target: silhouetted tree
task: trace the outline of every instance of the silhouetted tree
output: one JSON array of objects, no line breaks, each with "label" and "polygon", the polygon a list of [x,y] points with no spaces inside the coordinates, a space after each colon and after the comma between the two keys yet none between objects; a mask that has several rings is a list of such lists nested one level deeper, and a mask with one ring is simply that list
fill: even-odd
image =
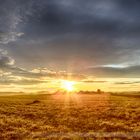
[{"label": "silhouetted tree", "polygon": [[97,93],[99,93],[100,95],[101,91],[100,89],[99,89],[97,89]]}]

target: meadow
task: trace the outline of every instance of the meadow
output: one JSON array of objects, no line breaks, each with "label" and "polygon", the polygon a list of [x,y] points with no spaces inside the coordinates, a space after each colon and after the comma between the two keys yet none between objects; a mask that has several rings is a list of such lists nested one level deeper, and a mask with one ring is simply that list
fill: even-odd
[{"label": "meadow", "polygon": [[0,96],[0,140],[6,139],[7,140],[28,140],[37,139],[35,140],[53,139],[51,140],[58,139],[62,140],[75,139],[73,140],[84,139],[140,139],[140,98],[139,94],[132,93],[126,94],[105,93],[99,94],[94,93],[86,94],[60,94],[51,95],[43,94],[18,95]]}]

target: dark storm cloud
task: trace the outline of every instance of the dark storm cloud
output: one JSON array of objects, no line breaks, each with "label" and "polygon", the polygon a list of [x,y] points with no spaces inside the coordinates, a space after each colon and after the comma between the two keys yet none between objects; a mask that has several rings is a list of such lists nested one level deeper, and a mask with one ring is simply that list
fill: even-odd
[{"label": "dark storm cloud", "polygon": [[[18,0],[13,1],[7,0],[4,0],[0,1],[0,45],[4,44],[4,45],[17,40],[18,38],[19,37],[23,35],[24,33],[21,32],[19,26],[20,23],[24,23],[22,21],[23,17],[22,12],[23,14],[22,10],[24,6],[24,4],[27,2],[24,2],[23,7],[21,4],[22,0],[18,1]],[[26,15],[26,11],[24,11],[24,15]],[[30,2],[29,0],[28,3]]]},{"label": "dark storm cloud", "polygon": [[[0,42],[8,51],[15,58],[16,64],[26,68],[39,67],[49,67],[52,69],[67,70],[72,71],[76,69],[80,69],[95,65],[118,64],[128,64],[139,65],[140,48],[139,47],[140,43],[139,39],[140,31],[140,18],[139,14],[140,10],[140,2],[137,0],[58,0],[30,0],[26,1],[20,0],[2,0],[0,4]],[[126,76],[136,76],[136,70],[139,71],[139,67],[136,67],[133,74],[129,71],[125,74],[126,69],[102,68],[105,71],[103,75],[107,75],[111,76],[116,74],[116,77],[124,74]],[[16,73],[20,75],[30,75],[31,73],[23,69],[12,66],[12,69],[18,69]],[[33,72],[32,76],[37,76]]]},{"label": "dark storm cloud", "polygon": [[42,36],[46,35],[51,36],[63,35],[68,33],[77,34],[83,34],[98,35],[111,37],[113,34],[113,36],[117,36],[128,35],[128,33],[133,33],[133,31],[140,33],[137,29],[136,27],[139,27],[139,19],[140,19],[138,15],[140,3],[137,1],[132,2],[128,1],[118,0],[120,1],[114,0],[105,0],[107,1],[99,0],[100,1],[92,0],[83,1],[85,0],[70,1],[62,0],[58,1],[54,0],[43,2],[42,5],[37,3],[34,5],[37,11],[33,13],[33,14],[29,19],[27,24],[31,25],[32,26],[27,26],[25,27],[25,31],[26,33],[26,28],[28,29],[27,33],[32,36],[32,32],[38,33],[38,34],[34,34],[37,38],[39,33]]},{"label": "dark storm cloud", "polygon": [[[114,36],[128,35],[126,34],[135,31],[139,32],[136,27],[139,27],[139,19],[138,13],[140,4],[139,1],[133,0],[135,1],[111,0],[86,0],[88,1],[82,0],[76,0],[78,1],[70,0],[72,1],[62,0],[58,1],[54,0],[43,1],[37,0],[28,0],[30,1],[17,0],[13,1],[7,0],[1,5],[1,22],[5,28],[11,30],[18,30],[14,28],[22,27],[21,30],[26,33],[26,36],[32,38],[35,36],[38,38],[39,36],[47,38],[55,36],[64,35],[69,33],[74,34],[78,34],[82,35],[89,34],[93,36],[97,35],[109,37]],[[136,25],[134,26],[131,25]]]}]

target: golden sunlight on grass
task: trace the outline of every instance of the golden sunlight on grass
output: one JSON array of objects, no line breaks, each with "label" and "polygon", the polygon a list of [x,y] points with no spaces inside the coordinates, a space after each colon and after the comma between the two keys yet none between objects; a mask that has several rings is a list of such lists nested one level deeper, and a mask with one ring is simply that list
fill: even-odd
[{"label": "golden sunlight on grass", "polygon": [[140,101],[140,97],[139,93],[108,93],[104,93],[100,94],[95,92],[89,93],[88,92],[75,94],[61,94],[61,91],[60,94],[37,94],[6,96],[0,96],[0,140],[83,140],[85,139],[90,140],[94,139],[101,140],[113,140],[136,139],[136,140],[140,139],[140,120]]},{"label": "golden sunlight on grass", "polygon": [[75,90],[75,86],[74,88],[76,82],[72,81],[64,80],[61,82],[61,88],[69,92],[70,92]]}]

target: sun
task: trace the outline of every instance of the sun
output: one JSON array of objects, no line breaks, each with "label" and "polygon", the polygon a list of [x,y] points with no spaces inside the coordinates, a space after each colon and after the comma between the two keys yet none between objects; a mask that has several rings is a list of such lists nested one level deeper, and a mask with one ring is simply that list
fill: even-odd
[{"label": "sun", "polygon": [[70,81],[64,80],[63,82],[62,80],[61,86],[62,88],[69,92],[74,91],[76,89],[74,88],[75,82],[74,81]]}]

